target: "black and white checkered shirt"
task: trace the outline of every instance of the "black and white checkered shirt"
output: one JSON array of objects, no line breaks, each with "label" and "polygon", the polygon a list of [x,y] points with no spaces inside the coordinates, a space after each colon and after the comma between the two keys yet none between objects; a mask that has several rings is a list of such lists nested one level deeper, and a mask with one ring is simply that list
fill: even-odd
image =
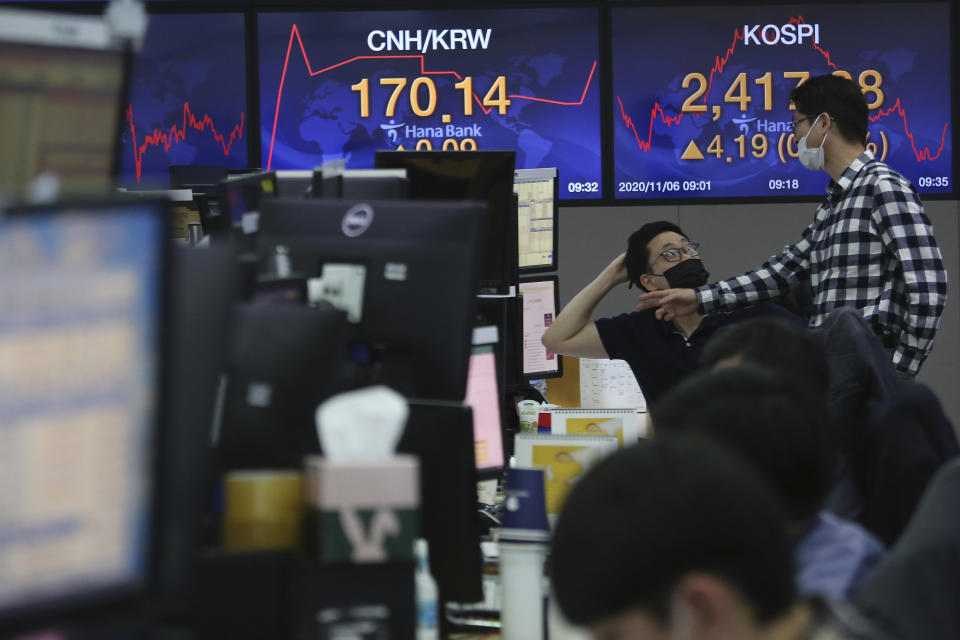
[{"label": "black and white checkered shirt", "polygon": [[809,326],[819,326],[830,311],[841,306],[855,306],[888,347],[896,346],[892,359],[897,369],[915,375],[930,351],[945,303],[947,276],[932,228],[915,189],[903,176],[877,160],[867,151],[857,157],[836,181],[832,181],[811,225],[805,229],[797,243],[787,246],[756,269],[736,277],[696,289],[701,314],[729,310],[780,296],[807,277],[814,293],[814,309]]}]

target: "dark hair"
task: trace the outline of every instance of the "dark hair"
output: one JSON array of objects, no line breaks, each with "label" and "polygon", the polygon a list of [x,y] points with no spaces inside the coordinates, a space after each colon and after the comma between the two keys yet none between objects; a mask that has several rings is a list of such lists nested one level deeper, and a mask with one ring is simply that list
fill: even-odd
[{"label": "dark hair", "polygon": [[866,144],[868,124],[868,109],[866,100],[859,86],[850,79],[827,74],[810,78],[791,91],[790,98],[798,112],[811,117],[815,117],[824,112],[828,113],[836,122],[840,132],[847,141]]},{"label": "dark hair", "polygon": [[707,572],[725,581],[742,593],[758,620],[765,623],[784,614],[795,598],[792,555],[783,517],[775,498],[756,473],[735,453],[714,442],[701,438],[673,438],[662,441],[646,441],[615,453],[589,472],[570,492],[554,529],[551,558],[552,581],[558,604],[566,617],[575,624],[588,625],[638,606],[664,623],[668,620],[671,593],[682,577],[691,572]]},{"label": "dark hair", "polygon": [[759,364],[775,370],[780,374],[794,377],[812,391],[826,398],[829,388],[829,371],[823,345],[810,330],[801,324],[776,317],[764,317],[752,319],[722,328],[707,344],[701,356],[701,365],[705,368],[713,368],[718,362],[738,356],[742,362]]},{"label": "dark hair", "polygon": [[700,433],[720,441],[736,450],[753,463],[780,497],[792,525],[805,525],[819,512],[829,490],[836,461],[826,411],[825,400],[775,370],[748,363],[720,370],[699,372],[683,381],[651,407],[651,418],[656,437],[667,437],[680,433]]},{"label": "dark hair", "polygon": [[630,282],[645,290],[640,283],[640,277],[651,269],[649,243],[658,235],[665,232],[673,232],[686,237],[682,230],[675,224],[667,221],[655,221],[644,225],[632,234],[629,238],[625,261],[625,265]]}]

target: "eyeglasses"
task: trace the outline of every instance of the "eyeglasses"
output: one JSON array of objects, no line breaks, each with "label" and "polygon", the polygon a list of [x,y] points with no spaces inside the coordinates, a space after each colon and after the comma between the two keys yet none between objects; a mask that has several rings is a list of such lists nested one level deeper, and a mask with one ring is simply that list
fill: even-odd
[{"label": "eyeglasses", "polygon": [[700,243],[693,242],[685,245],[679,248],[674,248],[666,249],[659,254],[657,258],[662,258],[668,262],[677,262],[681,260],[684,255],[692,257],[695,257],[700,255],[699,249]]},{"label": "eyeglasses", "polygon": [[805,117],[798,120],[792,121],[790,125],[791,132],[795,134],[798,127],[800,123],[807,121],[813,120],[813,117]]}]

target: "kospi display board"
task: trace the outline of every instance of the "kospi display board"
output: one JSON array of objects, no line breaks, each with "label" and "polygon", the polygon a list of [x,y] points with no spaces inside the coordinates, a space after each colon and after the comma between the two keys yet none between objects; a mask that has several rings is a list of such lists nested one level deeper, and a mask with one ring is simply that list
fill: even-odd
[{"label": "kospi display board", "polygon": [[206,164],[240,168],[248,166],[246,105],[245,22],[243,13],[150,14],[144,45],[134,60],[129,102],[125,107],[125,118],[122,130],[121,182],[128,187],[168,187],[168,167],[172,164]]},{"label": "kospi display board", "polygon": [[906,176],[922,194],[952,194],[951,51],[949,2],[758,6],[614,7],[611,11],[613,66],[614,196],[619,199],[707,198],[823,195],[828,179],[825,173],[806,170],[797,159],[797,141],[791,133],[792,108],[788,93],[809,76],[830,73],[845,75],[859,84],[869,105],[869,148],[875,156]]},{"label": "kospi display board", "polygon": [[517,151],[517,168],[558,167],[561,198],[601,198],[601,127],[599,74],[598,9],[581,8],[538,8],[530,9],[261,13],[258,18],[262,165],[267,169],[310,168],[343,157],[348,168],[373,167],[375,151],[382,149],[511,149]]}]

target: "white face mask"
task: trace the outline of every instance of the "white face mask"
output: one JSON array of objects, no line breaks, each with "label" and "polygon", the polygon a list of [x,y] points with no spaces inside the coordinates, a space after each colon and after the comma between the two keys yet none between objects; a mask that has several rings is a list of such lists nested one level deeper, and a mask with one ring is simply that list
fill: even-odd
[{"label": "white face mask", "polygon": [[807,168],[814,171],[822,171],[825,167],[825,163],[823,146],[827,137],[829,130],[825,133],[822,141],[819,147],[812,149],[807,148],[806,140],[812,130],[820,118],[819,114],[810,127],[807,134],[798,141],[798,154],[800,162]]}]

